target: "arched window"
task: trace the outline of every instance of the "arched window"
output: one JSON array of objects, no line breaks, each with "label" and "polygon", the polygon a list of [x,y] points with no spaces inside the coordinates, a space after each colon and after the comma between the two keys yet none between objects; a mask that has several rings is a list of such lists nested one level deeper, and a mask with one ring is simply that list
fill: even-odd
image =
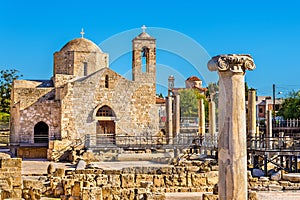
[{"label": "arched window", "polygon": [[107,75],[105,75],[105,88],[109,88],[109,76]]},{"label": "arched window", "polygon": [[115,117],[115,115],[113,111],[110,107],[105,105],[106,106],[103,106],[99,109],[98,110],[96,114],[97,117]]},{"label": "arched window", "polygon": [[46,123],[41,121],[42,122],[38,122],[34,127],[34,143],[48,143],[49,128],[47,124]]},{"label": "arched window", "polygon": [[147,47],[143,47],[142,50],[141,55],[141,59],[142,71],[143,73],[148,72],[148,59],[149,49]]},{"label": "arched window", "polygon": [[86,62],[82,63],[84,64],[84,76],[87,76],[88,74],[88,63]]}]

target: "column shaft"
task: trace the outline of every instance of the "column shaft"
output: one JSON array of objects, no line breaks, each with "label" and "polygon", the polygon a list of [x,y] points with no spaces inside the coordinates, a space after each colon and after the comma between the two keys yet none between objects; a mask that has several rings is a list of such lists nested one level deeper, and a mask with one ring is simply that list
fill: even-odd
[{"label": "column shaft", "polygon": [[167,99],[167,131],[169,143],[172,143],[173,141],[173,123],[172,108],[172,98],[170,95]]},{"label": "column shaft", "polygon": [[198,123],[199,129],[198,131],[200,136],[204,136],[205,132],[205,113],[204,100],[202,99],[199,100],[198,111],[198,116],[199,120]]},{"label": "column shaft", "polygon": [[248,131],[247,136],[248,134],[248,140],[251,148],[253,148],[255,147],[255,143],[256,125],[256,92],[254,89],[250,89],[248,93],[248,117],[247,115],[248,121]]},{"label": "column shaft", "polygon": [[246,131],[245,97],[244,73],[247,69],[251,70],[255,68],[254,63],[250,55],[244,54],[229,54],[227,55],[221,55],[213,57],[208,63],[208,68],[212,71],[218,71],[219,77],[219,128],[218,151],[219,177],[218,190],[219,196],[219,200],[247,200],[247,154]]},{"label": "column shaft", "polygon": [[178,93],[175,98],[175,135],[179,134],[180,132],[180,96]]},{"label": "column shaft", "polygon": [[234,200],[247,199],[247,173],[246,130],[245,107],[244,77],[242,73],[233,73],[229,71],[220,73],[219,86],[219,139],[218,145],[219,157],[219,194],[220,200]]},{"label": "column shaft", "polygon": [[216,144],[216,118],[215,114],[216,116],[215,109],[215,103],[214,101],[210,101],[209,104],[209,133],[211,137],[211,141],[213,145]]}]

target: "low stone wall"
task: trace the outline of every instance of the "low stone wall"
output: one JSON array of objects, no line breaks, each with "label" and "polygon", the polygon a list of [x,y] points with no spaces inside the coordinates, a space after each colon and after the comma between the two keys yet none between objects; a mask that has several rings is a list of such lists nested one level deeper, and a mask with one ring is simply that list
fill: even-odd
[{"label": "low stone wall", "polygon": [[259,177],[261,178],[255,177],[248,177],[248,188],[249,190],[258,191],[281,191],[300,190],[300,179],[292,181],[290,181],[283,176],[280,180],[272,180],[268,177]]},{"label": "low stone wall", "polygon": [[0,128],[0,145],[5,145],[5,146],[9,144],[9,138],[10,132],[9,128]]},{"label": "low stone wall", "polygon": [[201,172],[201,168],[196,166],[191,166],[187,167],[164,167],[160,168],[156,167],[147,167],[125,168],[121,170],[86,169],[69,171],[59,168],[55,170],[55,172],[49,175],[48,179],[43,186],[34,182],[38,180],[26,180],[26,184],[24,181],[23,198],[26,199],[32,199],[39,196],[43,195],[64,199],[97,199],[101,200],[116,199],[126,199],[130,200],[139,199],[154,199],[161,200],[165,199],[165,193],[172,192],[212,192],[214,187],[218,181],[218,171]]},{"label": "low stone wall", "polygon": [[17,157],[22,158],[47,158],[47,147],[18,147],[17,150]]},{"label": "low stone wall", "polygon": [[0,161],[0,199],[19,198],[21,198],[22,194],[22,186],[21,167],[22,163],[21,165],[22,160],[18,158],[1,158]]}]

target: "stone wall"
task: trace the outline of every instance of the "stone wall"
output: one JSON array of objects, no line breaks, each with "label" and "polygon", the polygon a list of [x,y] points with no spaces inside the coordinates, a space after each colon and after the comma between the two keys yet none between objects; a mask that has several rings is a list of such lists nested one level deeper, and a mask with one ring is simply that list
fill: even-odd
[{"label": "stone wall", "polygon": [[95,72],[104,67],[108,67],[108,54],[101,51],[97,45],[86,39],[82,38],[79,38],[72,40],[68,43],[58,52],[54,53],[54,74],[63,74],[74,75],[78,77],[85,76],[84,71],[89,75]]},{"label": "stone wall", "polygon": [[19,147],[17,150],[16,156],[19,158],[47,158],[47,147]]},{"label": "stone wall", "polygon": [[[65,173],[64,169],[56,169],[53,175],[50,179],[50,184],[46,189],[48,195],[52,194],[56,197],[61,197],[62,199],[77,198],[81,198],[89,192],[86,191],[92,191],[100,196],[101,195],[103,200],[110,199],[140,199],[141,196],[147,196],[147,199],[164,199],[164,193],[171,192],[212,192],[214,187],[218,181],[218,171],[199,172],[200,167],[195,166],[193,167],[164,167],[163,168],[149,167],[125,168],[121,170],[86,169],[73,171],[68,171]],[[100,187],[102,191],[98,191]]]},{"label": "stone wall", "polygon": [[57,116],[59,115],[60,111],[60,103],[54,100],[55,95],[55,91],[53,87],[40,87],[40,85],[44,83],[41,81],[33,81],[15,80],[14,83],[14,88],[12,92],[11,124],[11,135],[10,139],[11,143],[26,143],[30,144],[34,143],[34,127],[38,122],[42,121],[46,123],[49,127],[49,137],[60,136],[60,120]]},{"label": "stone wall", "polygon": [[18,158],[1,158],[0,161],[0,199],[16,198],[21,198],[22,194],[22,188],[21,167],[21,162],[22,160]]},{"label": "stone wall", "polygon": [[[158,130],[158,113],[157,108],[155,105],[155,85],[151,84],[142,84],[138,82],[129,81],[113,71],[107,68],[105,68],[88,77],[67,84],[67,93],[61,100],[62,104],[61,117],[62,124],[61,129],[61,135],[63,139],[71,139],[82,138],[86,134],[96,135],[97,118],[96,120],[96,113],[99,108],[105,105],[111,107],[115,114],[114,120],[116,127],[116,134],[139,135],[147,131],[151,134],[155,134]],[[105,77],[109,76],[109,81],[108,88],[105,87]]]}]

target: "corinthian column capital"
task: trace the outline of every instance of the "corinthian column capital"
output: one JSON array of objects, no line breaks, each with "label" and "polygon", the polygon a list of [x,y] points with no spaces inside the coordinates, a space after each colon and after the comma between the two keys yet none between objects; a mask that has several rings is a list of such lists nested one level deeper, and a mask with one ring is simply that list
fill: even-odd
[{"label": "corinthian column capital", "polygon": [[211,71],[217,71],[222,72],[229,71],[239,73],[245,73],[245,70],[251,70],[255,69],[255,65],[252,58],[249,54],[228,54],[224,55],[220,55],[212,57],[212,58],[208,63],[208,69]]}]

